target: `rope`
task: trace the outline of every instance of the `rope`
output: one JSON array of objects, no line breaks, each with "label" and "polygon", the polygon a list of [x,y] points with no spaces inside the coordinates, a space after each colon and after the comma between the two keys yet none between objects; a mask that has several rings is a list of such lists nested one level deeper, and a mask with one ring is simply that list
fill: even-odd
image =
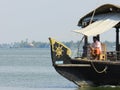
[{"label": "rope", "polygon": [[[93,12],[93,13],[90,20],[89,24],[91,24],[96,11],[96,8]],[[97,0],[96,5],[96,7],[99,3],[99,0]]]},{"label": "rope", "polygon": [[98,71],[96,67],[95,66],[91,60],[91,64],[94,69],[97,73],[104,73],[105,71],[105,74],[108,67],[106,65],[105,67],[102,71]]},{"label": "rope", "polygon": [[96,11],[96,8],[93,12],[93,13],[90,20],[89,24],[91,24]]}]

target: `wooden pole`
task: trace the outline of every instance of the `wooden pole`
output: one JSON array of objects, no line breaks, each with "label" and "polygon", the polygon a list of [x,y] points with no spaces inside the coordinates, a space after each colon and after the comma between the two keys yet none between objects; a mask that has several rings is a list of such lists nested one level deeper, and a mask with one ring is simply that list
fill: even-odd
[{"label": "wooden pole", "polygon": [[116,47],[117,55],[117,59],[118,61],[119,51],[118,53],[119,49],[119,29],[120,28],[116,27]]},{"label": "wooden pole", "polygon": [[119,28],[116,28],[116,51],[119,51]]},{"label": "wooden pole", "polygon": [[85,36],[84,40],[83,53],[82,57],[87,57],[87,51],[88,47],[87,49],[88,42],[88,38],[89,37]]},{"label": "wooden pole", "polygon": [[99,42],[100,40],[100,35],[97,35],[97,38]]}]

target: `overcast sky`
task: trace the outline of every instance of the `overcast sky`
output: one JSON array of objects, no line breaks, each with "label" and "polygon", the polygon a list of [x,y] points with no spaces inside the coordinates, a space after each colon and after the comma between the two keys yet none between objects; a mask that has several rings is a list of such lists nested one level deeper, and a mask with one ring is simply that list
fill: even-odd
[{"label": "overcast sky", "polygon": [[[0,43],[7,43],[14,42],[18,42],[22,40],[28,39],[30,41],[37,41],[48,42],[48,37],[52,37],[60,41],[69,41],[71,40],[76,41],[81,39],[82,35],[72,32],[72,30],[81,28],[77,26],[77,24],[80,18],[92,10],[101,5],[107,3],[115,4],[120,5],[120,0],[0,0]],[[112,30],[111,30],[102,35],[102,40],[115,41],[115,34],[113,34],[116,31]]]}]

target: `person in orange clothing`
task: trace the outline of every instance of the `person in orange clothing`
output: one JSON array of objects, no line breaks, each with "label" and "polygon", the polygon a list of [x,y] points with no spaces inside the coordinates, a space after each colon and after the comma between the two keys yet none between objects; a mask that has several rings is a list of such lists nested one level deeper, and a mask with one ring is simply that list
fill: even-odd
[{"label": "person in orange clothing", "polygon": [[101,53],[101,44],[98,40],[97,37],[93,37],[93,42],[91,46],[90,45],[91,50],[91,54],[93,58],[93,59],[98,60],[99,60],[99,57]]}]

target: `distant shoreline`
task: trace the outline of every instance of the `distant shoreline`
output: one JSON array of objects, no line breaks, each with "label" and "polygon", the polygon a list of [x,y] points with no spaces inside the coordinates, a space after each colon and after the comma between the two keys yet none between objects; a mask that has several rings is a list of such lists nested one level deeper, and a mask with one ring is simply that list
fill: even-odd
[{"label": "distant shoreline", "polygon": [[[16,42],[8,44],[9,43],[0,44],[0,48],[49,48],[50,47],[49,43],[45,42],[34,42],[36,41],[30,42],[26,41],[22,41],[20,42]],[[70,48],[78,48],[80,42],[78,41],[76,42],[71,41],[67,42],[61,42],[63,43]],[[113,42],[106,41],[102,43],[105,43],[107,47],[109,47],[114,48],[115,44],[115,42],[114,42]],[[80,45],[80,47],[82,47],[84,43],[82,42]]]}]

